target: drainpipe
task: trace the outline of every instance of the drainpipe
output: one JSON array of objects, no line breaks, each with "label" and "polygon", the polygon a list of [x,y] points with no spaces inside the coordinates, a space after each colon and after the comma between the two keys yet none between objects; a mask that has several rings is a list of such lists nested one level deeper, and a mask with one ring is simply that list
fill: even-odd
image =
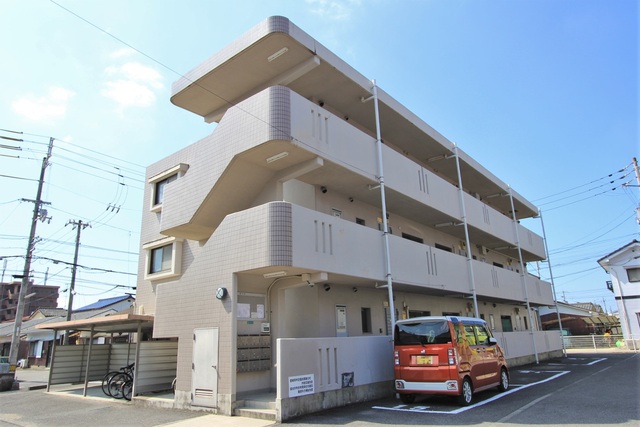
[{"label": "drainpipe", "polygon": [[567,357],[567,354],[564,339],[561,317],[558,305],[553,273],[552,274],[552,270],[548,247],[546,233],[543,219],[541,210],[539,210],[538,215],[540,219],[543,233],[543,237],[548,265],[550,277],[553,293],[556,310],[557,313],[558,323],[561,335],[562,348],[564,356]]},{"label": "drainpipe", "polygon": [[480,317],[479,315],[473,267],[473,259],[472,259],[470,242],[466,210],[464,199],[464,195],[461,172],[458,149],[457,145],[454,143],[454,152],[455,156],[459,187],[458,191],[460,200],[462,219],[464,227],[468,269],[469,274],[474,307],[474,313],[476,318]]},{"label": "drainpipe", "polygon": [[521,275],[521,282],[524,289],[527,310],[527,314],[529,321],[536,363],[539,364],[539,360],[538,355],[535,336],[533,328],[534,323],[532,322],[530,305],[526,280],[525,270],[519,237],[517,218],[514,205],[512,191],[511,187],[509,185],[509,194],[511,206],[514,229],[515,236],[519,259]]},{"label": "drainpipe", "polygon": [[381,136],[377,85],[375,80],[372,80],[372,88],[375,112],[376,130],[376,142],[378,170],[379,176],[377,177],[380,187],[381,203],[383,227],[383,232],[384,250],[386,266],[386,279],[388,292],[391,327],[391,337],[394,338],[395,326],[395,312],[393,296],[389,241],[385,188],[382,153],[382,141]]}]

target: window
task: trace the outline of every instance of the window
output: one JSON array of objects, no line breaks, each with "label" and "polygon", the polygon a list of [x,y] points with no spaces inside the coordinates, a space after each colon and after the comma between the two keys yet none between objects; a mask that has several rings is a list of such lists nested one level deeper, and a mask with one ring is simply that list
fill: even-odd
[{"label": "window", "polygon": [[372,331],[371,320],[371,310],[372,309],[363,307],[361,310],[362,329],[362,333],[371,333]]},{"label": "window", "polygon": [[164,190],[168,184],[176,180],[177,178],[177,174],[175,174],[162,180],[155,183],[154,202],[154,206],[157,205],[162,204],[164,197]]},{"label": "window", "polygon": [[628,268],[627,271],[629,282],[640,282],[640,268]]},{"label": "window", "polygon": [[451,247],[446,246],[436,243],[435,246],[438,249],[443,250],[449,252],[453,252]]},{"label": "window", "polygon": [[482,325],[475,325],[475,330],[477,338],[477,341],[478,345],[487,345],[489,342],[489,334],[485,327]]},{"label": "window", "polygon": [[169,278],[177,276],[181,274],[182,249],[182,239],[178,239],[173,237],[168,237],[150,243],[144,244],[143,248],[146,252],[145,280],[157,280]]},{"label": "window", "polygon": [[190,166],[186,164],[181,163],[175,166],[149,178],[148,182],[151,186],[151,192],[150,209],[152,212],[156,212],[160,211],[164,200],[164,195],[167,185],[176,180],[185,174],[189,167]]},{"label": "window", "polygon": [[429,311],[417,310],[410,310],[409,313],[409,318],[422,317],[431,315],[431,312]]},{"label": "window", "polygon": [[151,249],[151,255],[150,267],[148,273],[152,274],[171,270],[172,258],[172,251],[173,245],[169,244],[157,248]]},{"label": "window", "polygon": [[406,239],[419,243],[423,243],[423,239],[419,237],[406,233],[403,232],[402,235],[403,238]]},{"label": "window", "polygon": [[477,345],[477,343],[473,325],[464,325],[465,334],[468,344],[471,346]]}]

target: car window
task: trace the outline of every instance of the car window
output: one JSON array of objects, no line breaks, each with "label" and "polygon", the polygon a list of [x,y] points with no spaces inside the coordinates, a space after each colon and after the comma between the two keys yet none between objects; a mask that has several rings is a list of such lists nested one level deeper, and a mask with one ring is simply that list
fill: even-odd
[{"label": "car window", "polygon": [[414,345],[419,344],[423,345],[430,344],[443,344],[451,342],[451,335],[449,329],[448,321],[433,321],[429,322],[425,322],[405,323],[396,325],[395,345]]},{"label": "car window", "polygon": [[465,333],[468,344],[471,346],[477,345],[477,342],[475,334],[473,325],[464,325]]},{"label": "car window", "polygon": [[475,328],[478,341],[478,345],[487,345],[489,342],[489,336],[488,332],[484,326],[482,325],[475,325]]}]

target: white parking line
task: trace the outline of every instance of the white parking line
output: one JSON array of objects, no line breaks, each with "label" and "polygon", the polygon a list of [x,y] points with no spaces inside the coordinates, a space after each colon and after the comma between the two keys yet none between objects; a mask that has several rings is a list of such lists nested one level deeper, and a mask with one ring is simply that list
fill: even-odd
[{"label": "white parking line", "polygon": [[[437,414],[458,414],[474,408],[479,407],[526,388],[545,383],[551,381],[564,375],[570,373],[570,371],[543,371],[546,373],[555,373],[555,375],[540,381],[520,386],[516,388],[511,388],[505,392],[496,395],[490,398],[468,406],[459,408],[449,411],[422,409],[430,407],[421,406],[399,405],[392,407],[373,406],[372,409],[377,409],[394,411],[411,412]],[[536,371],[536,373],[542,373],[542,371]],[[523,371],[526,372],[533,372],[531,371]]]}]

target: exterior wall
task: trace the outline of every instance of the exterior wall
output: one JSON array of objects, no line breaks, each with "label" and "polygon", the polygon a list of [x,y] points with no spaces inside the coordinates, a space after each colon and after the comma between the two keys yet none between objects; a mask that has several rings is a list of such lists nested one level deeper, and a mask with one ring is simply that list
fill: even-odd
[{"label": "exterior wall", "polygon": [[[394,394],[393,381],[393,344],[389,336],[376,337],[325,338],[305,339],[277,339],[278,388],[276,407],[278,421],[284,421],[308,413],[388,396]],[[536,332],[532,334],[513,333],[499,333],[495,335],[503,349],[510,368],[537,361],[533,350],[534,343],[530,336],[534,337],[539,361],[562,356],[560,333],[555,332]],[[306,380],[304,387],[300,392],[300,379]]]},{"label": "exterior wall", "polygon": [[623,265],[614,265],[610,267],[612,283],[621,323],[624,339],[629,340],[633,339],[640,343],[640,283],[636,282],[629,282],[626,268],[632,267],[635,268],[640,268],[640,263],[637,258],[633,262]]},{"label": "exterior wall", "polygon": [[[25,300],[25,306],[24,313],[26,317],[39,308],[53,308],[57,307],[57,301],[59,294],[59,287],[55,286],[34,285],[32,282],[28,287],[29,293],[35,293],[34,297]],[[21,285],[21,281],[15,281],[11,283],[0,283],[0,322],[15,320],[15,314]]]},{"label": "exterior wall", "polygon": [[[348,314],[348,336],[362,335],[358,309],[367,304],[371,310],[372,335],[387,335],[386,310],[388,305],[386,289],[375,289],[374,283],[385,283],[384,254],[378,223],[379,207],[352,201],[337,188],[326,195],[303,181],[280,189],[279,176],[270,170],[245,160],[240,155],[270,144],[292,144],[333,163],[366,181],[373,181],[377,170],[372,137],[284,87],[272,87],[246,100],[227,112],[211,135],[149,167],[148,179],[181,164],[189,165],[185,173],[166,187],[161,209],[149,210],[154,184],[146,185],[141,240],[143,245],[171,236],[183,239],[180,275],[169,279],[144,281],[147,251],[141,250],[137,300],[138,313],[155,314],[154,338],[178,338],[176,400],[182,408],[190,404],[194,328],[215,327],[219,329],[218,392],[218,412],[231,415],[237,392],[278,388],[275,370],[237,374],[236,334],[256,331],[260,324],[236,321],[239,292],[256,292],[266,295],[272,330],[272,360],[276,360],[275,338],[335,337],[335,305],[346,303],[357,312]],[[415,304],[421,291],[431,295],[425,299],[440,302],[438,307],[426,301],[425,309],[469,313],[467,301],[435,297],[442,293],[470,295],[468,263],[459,239],[415,218],[404,217],[402,212],[393,212],[392,221],[396,234],[389,236],[393,282],[406,287],[402,295]],[[516,304],[494,304],[499,326],[500,311],[514,312],[514,306],[524,301],[548,305],[553,303],[550,285],[509,265],[508,257],[493,252],[485,253],[471,245],[477,294],[480,298],[510,300]],[[383,153],[389,188],[443,217],[461,218],[457,187],[385,145]],[[514,221],[472,197],[464,195],[470,211],[470,227],[515,245]],[[320,283],[313,288],[302,286],[301,279],[275,284],[262,278],[261,268],[290,267],[294,274],[323,272],[332,277],[356,278],[356,286],[334,283],[330,293]],[[534,257],[544,257],[541,238],[517,224],[522,247]],[[424,245],[399,237],[404,230],[424,239]],[[230,296],[220,302],[214,296],[217,287],[227,287]],[[272,201],[287,197],[306,206]],[[455,249],[451,253],[434,247],[439,243]],[[343,217],[330,215],[332,207],[343,210]],[[354,223],[356,217],[365,219],[367,227]],[[352,287],[361,287],[356,301]],[[492,260],[508,266],[502,269],[493,265]],[[407,303],[401,310],[406,317],[409,311]]]}]

